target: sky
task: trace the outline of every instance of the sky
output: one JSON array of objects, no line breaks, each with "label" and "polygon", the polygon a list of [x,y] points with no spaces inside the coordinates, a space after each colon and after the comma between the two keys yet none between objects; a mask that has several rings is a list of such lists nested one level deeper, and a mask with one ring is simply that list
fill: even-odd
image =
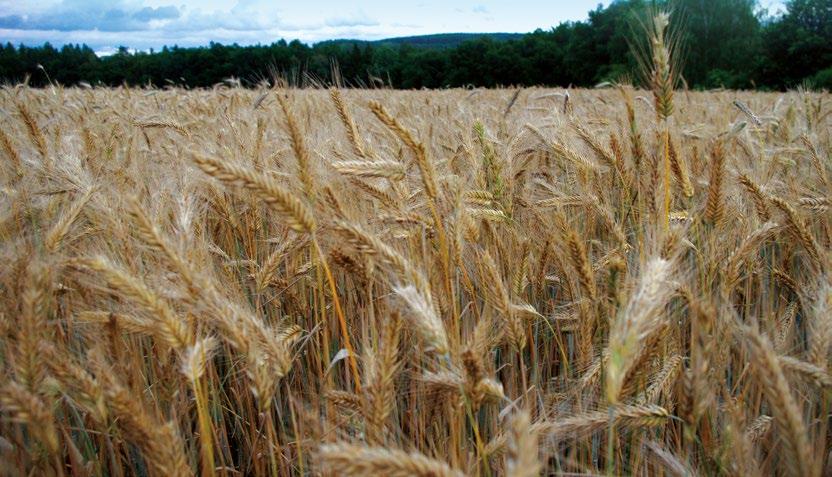
[{"label": "sky", "polygon": [[[466,0],[415,0],[407,2],[384,0],[295,0],[289,1],[267,0],[0,0],[0,41],[16,44],[40,45],[47,41],[56,46],[68,43],[85,43],[101,54],[112,52],[120,45],[139,50],[158,49],[163,45],[198,46],[211,42],[249,44],[267,44],[282,39],[313,43],[328,39],[343,38],[372,40],[400,36],[455,32],[529,32],[539,28],[549,28],[565,21],[585,20],[589,10],[611,2],[595,0],[514,0],[510,1]],[[782,2],[775,0],[762,0],[763,5],[778,7]]]}]

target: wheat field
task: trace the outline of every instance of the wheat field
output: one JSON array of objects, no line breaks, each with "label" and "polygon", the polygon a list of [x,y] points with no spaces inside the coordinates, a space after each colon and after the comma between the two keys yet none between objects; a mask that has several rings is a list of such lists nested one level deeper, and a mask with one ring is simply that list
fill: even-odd
[{"label": "wheat field", "polygon": [[832,340],[829,197],[832,103],[828,93],[676,92],[670,112],[647,91],[622,86],[593,90],[518,89],[415,91],[328,89],[32,89],[20,86],[0,89],[0,241],[0,367],[0,467],[3,475],[419,475],[423,476],[644,475],[830,475],[830,347]]}]

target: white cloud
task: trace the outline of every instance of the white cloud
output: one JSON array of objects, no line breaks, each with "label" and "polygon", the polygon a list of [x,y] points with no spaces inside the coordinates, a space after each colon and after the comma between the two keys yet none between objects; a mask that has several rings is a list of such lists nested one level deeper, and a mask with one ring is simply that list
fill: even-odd
[{"label": "white cloud", "polygon": [[325,22],[325,25],[329,27],[340,27],[375,26],[379,25],[379,22],[371,18],[362,12],[361,11],[348,15],[328,18]]},{"label": "white cloud", "polygon": [[114,52],[120,44],[141,50],[169,45],[190,46],[204,45],[210,42],[250,44],[259,43],[267,44],[282,39],[299,39],[306,42],[313,42],[339,37],[381,38],[396,35],[399,31],[416,29],[407,27],[384,25],[361,10],[346,12],[334,10],[324,21],[296,15],[291,21],[284,20],[281,9],[270,0],[239,0],[229,8],[221,4],[211,5],[205,2],[180,4],[184,0],[57,0],[43,9],[32,5],[22,9],[16,1],[0,0],[0,7],[10,6],[0,12],[0,40],[28,44],[41,44],[47,41],[54,44],[85,43],[103,54]]}]

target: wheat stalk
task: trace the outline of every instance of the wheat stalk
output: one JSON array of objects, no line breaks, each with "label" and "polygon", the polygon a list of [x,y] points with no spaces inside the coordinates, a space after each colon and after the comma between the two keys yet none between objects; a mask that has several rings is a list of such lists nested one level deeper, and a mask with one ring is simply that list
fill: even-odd
[{"label": "wheat stalk", "polygon": [[639,354],[645,338],[661,320],[661,310],[672,293],[669,283],[672,265],[670,261],[658,258],[648,261],[641,273],[636,291],[631,296],[627,305],[621,314],[612,325],[610,332],[610,339],[608,347],[610,351],[610,359],[606,375],[606,395],[610,403],[617,403],[624,380],[633,363],[633,359]]},{"label": "wheat stalk", "polygon": [[787,436],[783,443],[787,451],[787,456],[788,469],[792,475],[808,476],[817,474],[813,461],[811,448],[808,438],[808,431],[802,417],[802,412],[783,373],[781,362],[776,355],[767,339],[754,330],[746,327],[743,331],[749,350],[755,358],[755,370],[761,381],[766,397],[770,402],[776,424]]},{"label": "wheat stalk", "polygon": [[335,472],[340,475],[368,476],[373,475],[386,475],[392,477],[418,476],[425,477],[455,477],[464,475],[446,464],[425,456],[417,452],[410,452],[389,448],[366,447],[343,443],[322,445],[317,453],[323,468]]},{"label": "wheat stalk", "polygon": [[520,412],[512,419],[510,438],[508,442],[507,463],[506,465],[507,475],[513,477],[531,477],[539,475],[541,470],[541,466],[538,458],[538,445],[536,431],[532,429],[529,416],[527,412]]},{"label": "wheat stalk", "polygon": [[311,213],[301,200],[284,188],[276,183],[274,179],[268,176],[249,169],[231,164],[193,152],[190,157],[194,163],[207,174],[224,183],[239,186],[252,191],[262,200],[271,206],[286,220],[288,225],[296,231],[310,233],[314,231],[317,225]]}]

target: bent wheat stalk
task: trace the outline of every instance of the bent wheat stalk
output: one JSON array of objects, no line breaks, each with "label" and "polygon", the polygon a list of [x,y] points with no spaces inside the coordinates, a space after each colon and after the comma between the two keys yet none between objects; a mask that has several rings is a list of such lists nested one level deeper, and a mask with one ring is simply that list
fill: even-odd
[{"label": "bent wheat stalk", "polygon": [[253,192],[278,212],[292,229],[310,234],[316,254],[319,258],[328,282],[341,332],[353,376],[356,392],[360,391],[360,382],[354,350],[351,343],[347,326],[332,273],[327,263],[326,257],[321,248],[314,233],[317,225],[311,213],[301,200],[282,187],[275,183],[273,178],[249,169],[231,164],[196,153],[192,153],[191,157],[194,163],[207,174],[212,176],[224,183],[241,186]]}]

